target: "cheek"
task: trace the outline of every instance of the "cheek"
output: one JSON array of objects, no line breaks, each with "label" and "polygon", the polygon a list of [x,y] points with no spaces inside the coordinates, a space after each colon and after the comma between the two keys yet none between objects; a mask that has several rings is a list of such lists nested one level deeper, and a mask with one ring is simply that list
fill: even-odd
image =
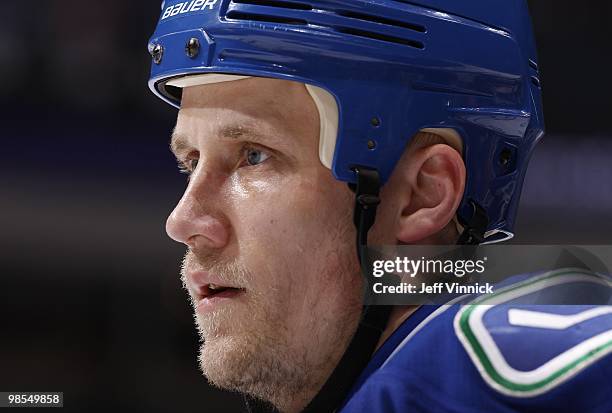
[{"label": "cheek", "polygon": [[[290,298],[291,305],[308,306],[321,299],[320,289],[328,287],[330,275],[338,282],[343,276],[337,273],[352,271],[357,261],[354,255],[354,231],[352,227],[352,196],[343,186],[332,178],[328,181],[319,177],[315,179],[297,179],[251,193],[235,205],[233,224],[241,260],[262,270],[268,280],[260,280],[267,284],[273,284],[275,290],[284,290],[285,297]],[[326,288],[330,294],[335,294],[332,288]]]},{"label": "cheek", "polygon": [[319,178],[285,181],[279,186],[266,186],[265,190],[251,192],[228,207],[237,245],[236,258],[249,269],[254,278],[253,288],[258,290],[258,306],[265,307],[266,318],[277,334],[294,347],[314,348],[330,340],[350,324],[351,317],[361,312],[361,279],[355,251],[355,234],[352,221],[353,196],[341,182]]},{"label": "cheek", "polygon": [[309,250],[327,240],[338,243],[351,231],[352,215],[352,196],[342,183],[335,181],[328,170],[322,171],[314,171],[301,178],[296,175],[290,178],[273,180],[251,180],[248,184],[236,183],[226,197],[229,203],[226,213],[232,214],[231,219],[238,243],[251,243],[262,246],[269,245],[278,245],[285,249],[291,249],[294,254]]},{"label": "cheek", "polygon": [[325,258],[326,254],[336,254],[352,236],[352,226],[350,202],[342,194],[332,190],[324,185],[311,182],[303,182],[292,187],[292,192],[287,191],[274,198],[273,202],[269,206],[268,220],[264,223],[266,234],[270,243],[276,244],[279,248],[289,250],[290,254],[312,266],[319,264],[316,260]]}]

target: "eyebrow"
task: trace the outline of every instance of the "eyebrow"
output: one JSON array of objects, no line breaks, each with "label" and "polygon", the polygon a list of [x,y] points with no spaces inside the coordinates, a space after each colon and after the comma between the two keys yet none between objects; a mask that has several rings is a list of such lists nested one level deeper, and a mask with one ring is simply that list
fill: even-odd
[{"label": "eyebrow", "polygon": [[[243,140],[261,144],[272,143],[279,143],[281,140],[276,137],[269,135],[265,135],[258,133],[251,125],[237,124],[230,124],[219,129],[215,134],[219,138],[231,140]],[[180,154],[196,149],[189,142],[188,136],[179,131],[175,128],[171,136],[170,149],[178,158]]]}]

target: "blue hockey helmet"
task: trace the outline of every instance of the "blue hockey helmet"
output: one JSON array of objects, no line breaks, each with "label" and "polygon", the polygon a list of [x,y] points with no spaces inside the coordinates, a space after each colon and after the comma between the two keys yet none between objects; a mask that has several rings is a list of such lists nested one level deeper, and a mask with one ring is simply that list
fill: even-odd
[{"label": "blue hockey helmet", "polygon": [[179,107],[182,87],[254,76],[303,82],[316,103],[321,119],[319,154],[322,163],[331,169],[337,179],[351,183],[355,181],[354,167],[361,166],[377,170],[384,184],[409,141],[418,131],[431,131],[459,141],[467,171],[466,187],[457,215],[460,223],[466,223],[478,209],[486,214],[485,242],[493,242],[511,238],[523,181],[532,151],[543,134],[541,91],[533,33],[526,3],[522,0],[482,0],[476,1],[417,0],[165,0],[157,27],[149,43],[152,65],[149,87],[161,99]]}]

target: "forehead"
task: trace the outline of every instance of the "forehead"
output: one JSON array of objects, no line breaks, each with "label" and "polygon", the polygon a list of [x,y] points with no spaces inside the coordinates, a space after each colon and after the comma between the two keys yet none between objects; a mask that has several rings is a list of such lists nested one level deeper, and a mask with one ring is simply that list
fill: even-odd
[{"label": "forehead", "polygon": [[237,126],[258,127],[262,129],[273,129],[277,133],[286,133],[297,138],[307,135],[318,137],[318,111],[304,84],[285,80],[261,78],[250,78],[233,81],[187,87],[183,90],[181,106],[174,135],[186,137],[199,135],[203,132],[215,133],[231,124]]}]

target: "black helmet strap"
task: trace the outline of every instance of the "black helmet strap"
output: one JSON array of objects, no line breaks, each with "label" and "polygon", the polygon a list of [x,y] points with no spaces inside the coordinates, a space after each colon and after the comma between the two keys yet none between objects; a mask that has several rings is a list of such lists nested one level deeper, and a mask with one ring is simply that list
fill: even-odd
[{"label": "black helmet strap", "polygon": [[[361,319],[356,331],[340,361],[320,391],[303,411],[308,413],[321,412],[332,412],[340,406],[361,372],[365,369],[387,324],[392,307],[383,305],[363,305]],[[368,232],[375,220],[377,207],[379,203],[380,178],[377,170],[361,167],[354,168],[357,181],[356,185],[349,185],[355,193],[354,222],[357,232],[356,246],[362,274],[364,278],[364,286],[365,294],[371,290],[371,279],[368,275],[367,255],[366,253]]]}]

